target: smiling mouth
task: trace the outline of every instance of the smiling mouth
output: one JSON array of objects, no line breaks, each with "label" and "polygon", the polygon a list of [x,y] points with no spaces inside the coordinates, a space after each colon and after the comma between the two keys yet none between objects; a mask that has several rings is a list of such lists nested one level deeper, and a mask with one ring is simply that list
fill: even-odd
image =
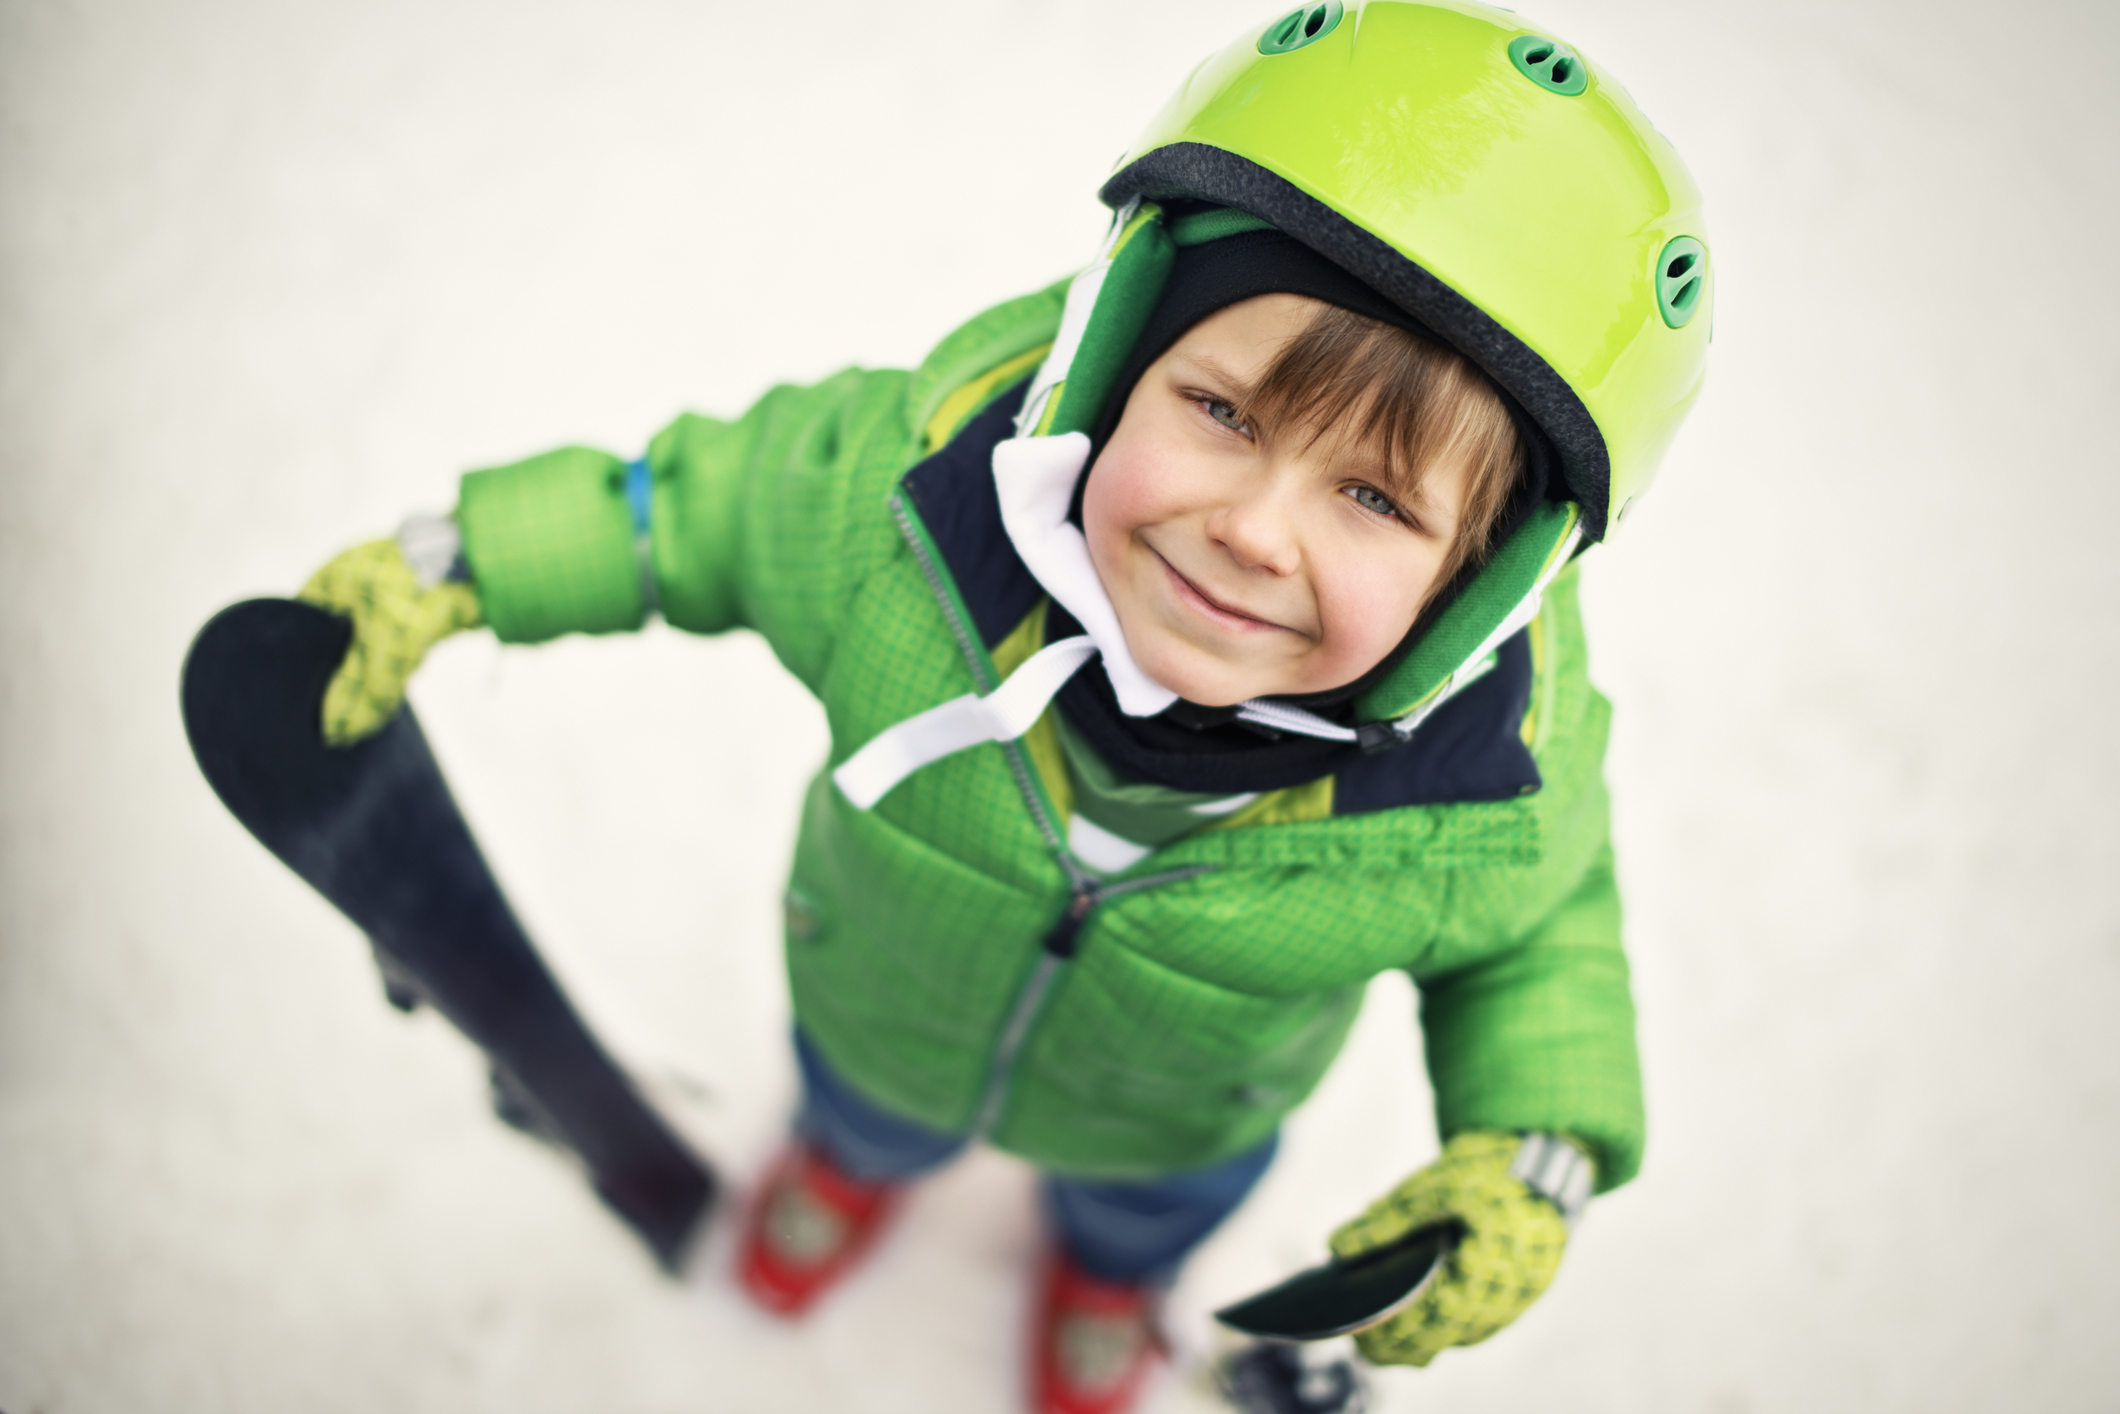
[{"label": "smiling mouth", "polygon": [[1243,631],[1263,629],[1290,632],[1286,627],[1220,602],[1179,571],[1157,551],[1157,557],[1182,598],[1212,620],[1225,626]]}]

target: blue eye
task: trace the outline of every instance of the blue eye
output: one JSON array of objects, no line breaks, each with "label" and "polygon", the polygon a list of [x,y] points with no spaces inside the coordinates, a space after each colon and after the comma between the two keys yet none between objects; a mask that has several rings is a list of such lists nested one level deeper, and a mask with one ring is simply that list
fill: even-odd
[{"label": "blue eye", "polygon": [[1397,507],[1387,498],[1373,488],[1365,486],[1358,486],[1350,489],[1349,493],[1358,505],[1371,512],[1379,515],[1396,517],[1399,513]]},{"label": "blue eye", "polygon": [[1248,433],[1249,429],[1237,416],[1234,407],[1227,402],[1212,398],[1203,400],[1208,415],[1219,424],[1230,430],[1240,433]]}]

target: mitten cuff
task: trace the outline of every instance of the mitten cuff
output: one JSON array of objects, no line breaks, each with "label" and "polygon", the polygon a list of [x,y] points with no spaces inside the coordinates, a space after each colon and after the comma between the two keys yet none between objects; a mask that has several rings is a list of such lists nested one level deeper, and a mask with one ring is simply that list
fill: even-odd
[{"label": "mitten cuff", "polygon": [[1595,1163],[1581,1147],[1563,1136],[1545,1133],[1525,1134],[1508,1171],[1534,1193],[1553,1204],[1571,1231],[1586,1209],[1595,1181]]}]

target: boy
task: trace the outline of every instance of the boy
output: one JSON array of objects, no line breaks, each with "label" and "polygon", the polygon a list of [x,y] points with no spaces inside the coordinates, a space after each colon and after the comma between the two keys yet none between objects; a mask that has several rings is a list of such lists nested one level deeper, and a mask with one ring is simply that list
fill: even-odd
[{"label": "boy", "polygon": [[1642,1153],[1640,1095],[1600,772],[1606,709],[1587,682],[1570,563],[1639,493],[1699,386],[1711,291],[1694,187],[1629,99],[1566,46],[1475,4],[1322,0],[1248,35],[1198,69],[1101,193],[1118,212],[1100,260],[1069,285],[998,306],[955,332],[915,372],[844,373],[812,389],[776,389],[737,422],[681,417],[633,464],[575,448],[465,478],[456,515],[349,552],[318,573],[301,597],[354,618],[354,643],[325,697],[326,737],[351,743],[395,713],[410,669],[442,634],[483,621],[509,642],[638,627],[650,612],[697,632],[753,627],[826,705],[833,759],[810,790],[788,898],[788,960],[805,1094],[794,1137],[748,1217],[739,1269],[749,1292],[780,1312],[805,1310],[870,1246],[906,1183],[980,1137],[1041,1166],[1052,1237],[1031,1345],[1033,1404],[1054,1414],[1112,1414],[1132,1404],[1153,1353],[1152,1296],[1265,1170],[1282,1117],[1323,1075],[1376,971],[1404,966],[1417,980],[1444,1154],[1332,1236],[1343,1257],[1447,1219],[1466,1231],[1439,1284],[1358,1342],[1371,1360],[1415,1364],[1498,1331],[1545,1289],[1587,1196],[1630,1179]]}]

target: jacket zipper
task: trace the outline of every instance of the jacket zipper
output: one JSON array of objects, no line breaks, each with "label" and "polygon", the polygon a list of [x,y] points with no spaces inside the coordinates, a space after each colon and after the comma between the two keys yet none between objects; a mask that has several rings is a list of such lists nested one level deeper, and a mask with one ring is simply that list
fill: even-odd
[{"label": "jacket zipper", "polygon": [[[1045,801],[1019,739],[1000,742],[1027,807],[1048,848],[1069,879],[1070,897],[1066,908],[1044,937],[1036,966],[1019,991],[989,1060],[988,1075],[971,1132],[983,1136],[998,1122],[1018,1058],[1061,966],[1077,954],[1080,934],[1091,913],[1107,899],[1212,872],[1213,865],[1192,865],[1107,886],[1073,856]],[[944,619],[982,694],[996,687],[981,647],[963,623],[954,598],[900,492],[894,489],[887,504],[942,611]]]},{"label": "jacket zipper", "polygon": [[1092,912],[1107,899],[1211,872],[1211,865],[1188,866],[1111,885],[1102,885],[1064,853],[1058,858],[1075,881],[1068,905],[1044,937],[1036,966],[1016,999],[990,1058],[987,1081],[973,1128],[975,1135],[988,1133],[1000,1117],[1018,1057],[1060,968],[1077,954],[1080,933]]}]

